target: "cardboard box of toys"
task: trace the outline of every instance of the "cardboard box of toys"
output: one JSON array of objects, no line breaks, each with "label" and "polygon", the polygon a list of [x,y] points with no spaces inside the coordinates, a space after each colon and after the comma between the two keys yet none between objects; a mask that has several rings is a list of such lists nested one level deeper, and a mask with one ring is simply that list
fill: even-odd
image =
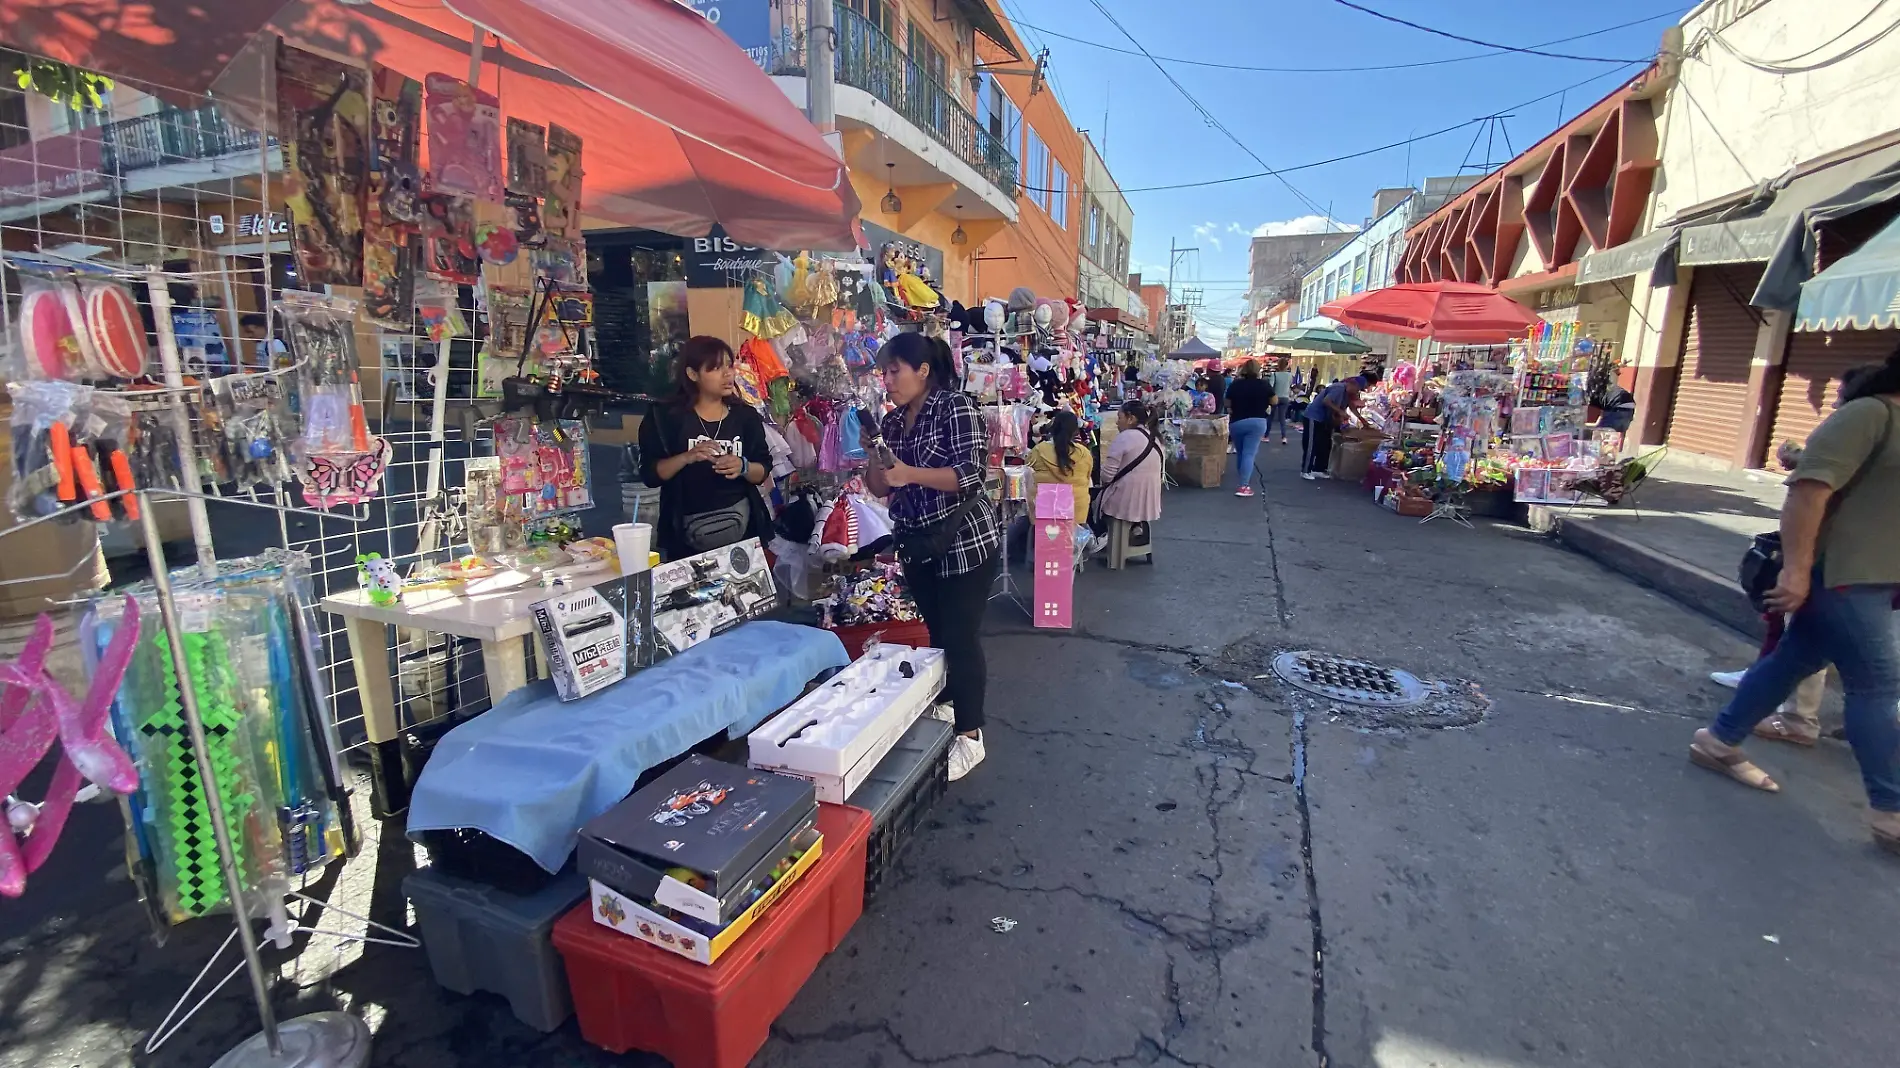
[{"label": "cardboard box of toys", "polygon": [[694,754],[580,829],[576,854],[579,872],[628,897],[662,906],[707,923],[721,925],[733,919],[803,829],[809,828],[817,813],[814,787],[807,781],[711,760]]},{"label": "cardboard box of toys", "polygon": [[723,927],[712,925],[660,905],[648,906],[594,880],[589,880],[593,918],[597,923],[702,964],[713,964],[802,877],[818,862],[822,854],[823,838],[814,826],[803,832],[744,911]]},{"label": "cardboard box of toys", "polygon": [[1200,488],[1217,488],[1221,485],[1228,459],[1223,448],[1218,454],[1172,460],[1168,466],[1176,485]]},{"label": "cardboard box of toys", "polygon": [[560,699],[570,701],[592,694],[625,677],[627,669],[626,623],[617,608],[597,590],[591,588],[549,598],[534,605],[533,615]]},{"label": "cardboard box of toys", "polygon": [[672,655],[776,608],[780,597],[760,542],[756,538],[664,564],[650,571],[650,625],[656,659]]}]

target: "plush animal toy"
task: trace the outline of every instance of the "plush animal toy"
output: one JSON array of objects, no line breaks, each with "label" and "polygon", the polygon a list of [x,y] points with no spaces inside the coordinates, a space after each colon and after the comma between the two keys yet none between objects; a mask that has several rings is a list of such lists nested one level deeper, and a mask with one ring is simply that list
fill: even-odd
[{"label": "plush animal toy", "polygon": [[400,598],[402,581],[392,561],[383,559],[380,553],[361,554],[356,559],[359,569],[359,584],[367,590],[370,601],[376,605],[385,607],[395,604]]}]

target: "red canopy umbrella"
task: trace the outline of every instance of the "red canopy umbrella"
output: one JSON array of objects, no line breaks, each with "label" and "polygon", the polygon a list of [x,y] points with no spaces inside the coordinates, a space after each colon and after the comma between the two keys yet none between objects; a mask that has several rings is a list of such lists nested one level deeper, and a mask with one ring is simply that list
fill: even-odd
[{"label": "red canopy umbrella", "polygon": [[1346,297],[1321,306],[1319,313],[1361,330],[1419,339],[1430,338],[1447,343],[1499,343],[1524,336],[1542,320],[1530,309],[1490,287],[1472,283],[1437,281],[1424,283],[1405,283]]},{"label": "red canopy umbrella", "polygon": [[0,43],[163,88],[213,95],[250,115],[260,114],[261,65],[242,61],[265,54],[252,37],[268,26],[296,45],[382,64],[418,79],[433,71],[465,76],[476,25],[493,33],[484,50],[480,87],[499,96],[504,116],[562,125],[584,138],[584,213],[608,222],[699,235],[717,223],[742,243],[777,248],[855,248],[859,203],[840,157],[774,82],[713,24],[674,0],[379,0],[365,5],[316,0],[279,4],[256,0],[198,0],[191,4],[111,0],[6,0],[0,7]]}]

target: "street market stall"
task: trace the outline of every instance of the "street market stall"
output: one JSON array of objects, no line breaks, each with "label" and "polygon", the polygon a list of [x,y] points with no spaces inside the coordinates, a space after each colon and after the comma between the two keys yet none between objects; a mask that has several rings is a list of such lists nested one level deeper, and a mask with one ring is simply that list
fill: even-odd
[{"label": "street market stall", "polygon": [[[793,716],[837,719],[824,742],[842,763],[830,788],[783,779],[781,819],[742,842],[743,855],[666,862],[655,880],[627,883],[603,870],[613,910],[560,876],[585,824],[626,806],[667,812],[674,836],[760,777],[741,762],[681,772],[687,788],[635,790],[689,748],[744,737],[850,657],[822,630],[758,619],[780,603],[767,555],[757,541],[655,567],[635,529],[589,539],[581,528],[598,498],[588,415],[614,399],[597,386],[585,220],[702,231],[715,222],[749,242],[854,248],[857,209],[842,163],[771,81],[704,18],[664,0],[618,4],[611,27],[590,4],[469,1],[139,8],[139,18],[94,4],[87,23],[39,0],[0,11],[0,39],[64,84],[111,86],[98,102],[103,132],[37,138],[11,154],[53,195],[0,215],[14,436],[10,533],[53,525],[95,545],[129,527],[142,539],[154,574],[127,597],[95,598],[78,630],[93,681],[83,703],[49,689],[42,665],[56,628],[44,614],[12,680],[45,696],[44,711],[0,721],[29,760],[64,737],[69,763],[40,802],[8,799],[0,893],[17,895],[47,859],[82,779],[124,797],[128,860],[156,930],[228,915],[243,960],[227,972],[209,965],[147,1042],[148,1053],[189,1023],[203,1000],[246,972],[263,1029],[219,1064],[364,1064],[369,1032],[343,1012],[278,1022],[261,940],[287,949],[332,905],[292,889],[354,853],[362,840],[343,763],[365,757],[375,775],[378,814],[406,803],[434,862],[415,895],[426,950],[451,989],[503,989],[530,1022],[552,1027],[566,1017],[567,977],[548,968],[561,915],[593,938],[567,938],[578,990],[663,974],[677,953],[720,970],[704,987],[704,1023],[627,1040],[674,1057],[719,1048],[731,1063],[730,1012],[770,1020],[770,997],[723,1010],[709,997],[761,955],[686,952],[824,924],[823,955],[861,909],[873,833],[885,862],[900,839],[892,821],[941,781],[948,726],[919,719],[935,694],[928,656],[887,644],[863,690],[904,698],[874,722],[856,722],[851,702],[800,707]],[[146,187],[124,180],[143,110],[218,122],[216,179]],[[789,426],[791,374],[774,344],[786,318],[770,286],[760,286],[749,398]],[[249,509],[282,544],[261,555],[219,559],[212,520]],[[158,523],[185,514],[198,565],[170,571]],[[616,1009],[582,1000],[582,1032],[606,1046]],[[803,367],[853,390],[838,350],[806,353]],[[867,816],[819,804],[883,782]],[[609,916],[644,908],[654,918],[610,932]]]}]

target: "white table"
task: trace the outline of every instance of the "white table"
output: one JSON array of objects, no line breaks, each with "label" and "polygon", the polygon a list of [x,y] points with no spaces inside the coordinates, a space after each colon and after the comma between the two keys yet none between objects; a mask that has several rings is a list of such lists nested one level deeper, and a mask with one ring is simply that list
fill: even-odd
[{"label": "white table", "polygon": [[463,592],[440,589],[407,591],[398,603],[383,607],[370,602],[367,591],[356,590],[323,599],[321,608],[344,618],[368,739],[373,742],[392,741],[398,735],[389,651],[384,628],[391,625],[479,640],[491,703],[527,684],[528,674],[521,639],[534,631],[532,606],[558,593],[586,589],[624,578],[616,561],[585,570],[568,567],[551,572],[561,578],[564,585],[549,587],[539,579],[516,572],[500,572],[494,578],[470,581]]}]

